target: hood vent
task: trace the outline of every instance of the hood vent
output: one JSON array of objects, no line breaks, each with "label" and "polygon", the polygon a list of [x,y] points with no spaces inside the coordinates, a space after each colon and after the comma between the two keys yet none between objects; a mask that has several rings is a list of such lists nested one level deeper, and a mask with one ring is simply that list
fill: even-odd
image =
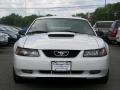
[{"label": "hood vent", "polygon": [[50,34],[47,36],[52,37],[74,37],[74,35],[72,34]]}]

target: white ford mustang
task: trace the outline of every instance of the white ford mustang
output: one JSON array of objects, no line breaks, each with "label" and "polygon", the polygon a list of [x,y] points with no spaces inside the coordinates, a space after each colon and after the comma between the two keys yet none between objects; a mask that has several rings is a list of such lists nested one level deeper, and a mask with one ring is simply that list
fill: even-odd
[{"label": "white ford mustang", "polygon": [[52,78],[56,77],[65,78],[81,78],[94,79],[98,79],[103,82],[107,82],[109,74],[109,50],[108,46],[102,39],[98,37],[87,20],[85,19],[73,17],[62,17],[52,16],[54,17],[49,17],[37,18],[31,25],[27,31],[24,37],[17,41],[15,45],[14,46],[14,62],[13,69],[14,79],[16,82],[20,82],[22,80],[26,78],[51,77]]}]

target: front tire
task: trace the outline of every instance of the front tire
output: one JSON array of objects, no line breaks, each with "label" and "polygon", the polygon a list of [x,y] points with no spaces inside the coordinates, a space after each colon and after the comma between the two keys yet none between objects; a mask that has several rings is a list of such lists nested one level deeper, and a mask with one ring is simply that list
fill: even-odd
[{"label": "front tire", "polygon": [[14,68],[13,71],[13,78],[16,84],[17,83],[23,83],[25,79],[17,75],[16,74]]},{"label": "front tire", "polygon": [[103,77],[98,79],[98,82],[104,84],[106,84],[108,82],[109,78],[109,70],[107,74],[106,75],[106,76]]}]

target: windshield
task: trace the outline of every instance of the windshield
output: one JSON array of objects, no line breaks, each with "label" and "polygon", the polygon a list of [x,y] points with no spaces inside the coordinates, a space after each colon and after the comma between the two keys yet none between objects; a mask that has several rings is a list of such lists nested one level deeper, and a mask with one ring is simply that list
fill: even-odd
[{"label": "windshield", "polygon": [[12,27],[8,26],[0,26],[0,30],[3,30],[9,33],[17,34],[17,30]]},{"label": "windshield", "polygon": [[100,22],[96,23],[96,26],[94,27],[99,28],[111,28],[111,26],[113,22]]},{"label": "windshield", "polygon": [[17,34],[17,31],[15,30],[13,30],[15,29],[9,26],[5,26],[4,28],[9,32],[16,34]]},{"label": "windshield", "polygon": [[77,33],[84,34],[94,35],[94,33],[91,27],[88,23],[88,22],[84,20],[74,19],[66,19],[58,18],[60,19],[56,18],[53,18],[49,19],[40,19],[35,21],[35,22],[31,27],[27,34],[34,32],[38,32],[36,33],[41,32],[73,32]]},{"label": "windshield", "polygon": [[10,28],[9,30],[9,27],[5,26],[0,26],[0,32],[3,32],[9,34],[9,35],[14,36],[16,34],[18,33],[14,31],[13,32]]}]

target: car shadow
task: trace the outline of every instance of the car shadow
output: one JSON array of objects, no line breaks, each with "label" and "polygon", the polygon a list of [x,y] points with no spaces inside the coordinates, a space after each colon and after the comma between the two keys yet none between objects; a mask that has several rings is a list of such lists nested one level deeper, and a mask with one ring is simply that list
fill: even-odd
[{"label": "car shadow", "polygon": [[86,88],[90,89],[87,87],[93,87],[97,85],[100,86],[98,85],[103,85],[103,86],[106,84],[101,84],[98,82],[94,80],[79,79],[72,79],[58,78],[46,78],[48,79],[44,79],[30,80],[25,82],[24,85],[25,87],[32,88]]},{"label": "car shadow", "polygon": [[8,44],[6,45],[0,45],[0,49],[5,49],[6,48],[13,47],[14,44]]},{"label": "car shadow", "polygon": [[120,45],[116,44],[114,44],[109,46],[113,47],[120,47]]},{"label": "car shadow", "polygon": [[0,45],[0,54],[9,53],[5,51],[8,51],[6,50],[13,48],[13,45],[9,44],[11,45]]}]

